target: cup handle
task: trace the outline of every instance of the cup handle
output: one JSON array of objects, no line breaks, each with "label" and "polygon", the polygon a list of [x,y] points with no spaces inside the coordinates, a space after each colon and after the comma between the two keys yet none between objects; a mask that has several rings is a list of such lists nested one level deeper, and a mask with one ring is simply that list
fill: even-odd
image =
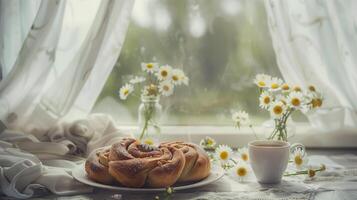
[{"label": "cup handle", "polygon": [[304,145],[300,143],[295,143],[291,145],[290,148],[290,154],[294,154],[294,153],[296,150],[300,150],[302,152],[302,156],[303,158],[306,154],[306,149]]}]

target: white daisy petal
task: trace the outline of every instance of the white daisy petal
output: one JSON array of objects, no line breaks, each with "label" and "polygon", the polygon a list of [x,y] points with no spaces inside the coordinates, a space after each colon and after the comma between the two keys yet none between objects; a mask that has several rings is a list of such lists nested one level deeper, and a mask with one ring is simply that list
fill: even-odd
[{"label": "white daisy petal", "polygon": [[290,93],[287,100],[288,105],[293,108],[298,109],[303,108],[301,107],[305,104],[304,99],[304,95],[300,92],[298,92],[294,91]]},{"label": "white daisy petal", "polygon": [[238,127],[243,126],[241,125],[246,125],[250,123],[249,114],[247,112],[243,111],[239,111],[232,114],[232,119]]},{"label": "white daisy petal", "polygon": [[240,159],[244,161],[244,162],[248,162],[249,161],[249,157],[248,148],[244,147],[239,149],[238,148],[238,153],[240,157]]},{"label": "white daisy petal", "polygon": [[185,75],[183,71],[179,69],[173,69],[172,72],[171,80],[174,85],[180,85],[184,83],[184,80],[186,76]]},{"label": "white daisy petal", "polygon": [[135,84],[144,82],[146,80],[145,77],[140,76],[136,76],[129,81],[131,84]]},{"label": "white daisy petal", "polygon": [[305,168],[308,162],[308,159],[305,151],[305,154],[302,150],[298,149],[297,150],[296,149],[292,155],[292,159],[295,166],[298,170],[300,170],[304,168],[304,166]]},{"label": "white daisy petal", "polygon": [[134,89],[133,85],[129,84],[126,84],[120,88],[119,94],[121,99],[124,100],[128,97],[128,95],[132,93]]},{"label": "white daisy petal", "polygon": [[270,112],[272,117],[276,119],[282,117],[285,111],[286,111],[286,106],[282,103],[284,102],[279,101],[275,101],[270,107]]},{"label": "white daisy petal", "polygon": [[280,90],[283,83],[283,82],[280,78],[274,77],[270,80],[269,85],[270,92],[271,91],[276,91]]},{"label": "white daisy petal", "polygon": [[248,176],[250,174],[250,170],[247,164],[243,161],[238,161],[238,163],[231,169],[231,173],[234,179],[238,179],[239,182],[243,182]]},{"label": "white daisy petal", "polygon": [[222,162],[220,163],[224,163],[229,161],[233,153],[233,151],[229,146],[225,145],[219,145],[216,150],[215,153],[216,158],[220,161]]},{"label": "white daisy petal", "polygon": [[161,81],[170,80],[172,76],[172,67],[168,65],[163,65],[165,66],[161,66],[157,72],[156,75],[159,81]]},{"label": "white daisy petal", "polygon": [[273,101],[273,97],[269,92],[265,91],[263,92],[262,92],[259,98],[259,106],[264,109],[268,109]]},{"label": "white daisy petal", "polygon": [[200,141],[200,146],[204,147],[205,148],[214,148],[216,144],[216,142],[213,138],[206,136],[205,138]]},{"label": "white daisy petal", "polygon": [[268,83],[270,82],[271,76],[264,74],[257,74],[254,80],[254,82],[257,86],[261,88],[265,88],[268,87]]},{"label": "white daisy petal", "polygon": [[153,73],[157,71],[158,69],[158,63],[141,63],[141,66],[142,70],[148,73]]},{"label": "white daisy petal", "polygon": [[164,81],[160,83],[159,86],[159,91],[162,95],[167,96],[169,96],[173,94],[174,89],[174,85],[169,81]]}]

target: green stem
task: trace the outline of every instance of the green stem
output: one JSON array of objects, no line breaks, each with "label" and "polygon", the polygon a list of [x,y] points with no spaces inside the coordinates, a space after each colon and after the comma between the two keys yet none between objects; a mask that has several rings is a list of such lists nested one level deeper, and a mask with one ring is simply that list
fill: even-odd
[{"label": "green stem", "polygon": [[249,126],[255,136],[256,139],[258,139],[257,135],[254,129],[253,130],[253,125],[251,123]]},{"label": "green stem", "polygon": [[148,121],[149,120],[145,119],[145,122],[140,135],[139,140],[143,140],[141,139],[143,138],[146,131],[148,127]]},{"label": "green stem", "polygon": [[140,140],[144,137],[145,133],[148,129],[149,123],[151,119],[154,107],[151,105],[149,105],[145,107],[144,114],[145,121],[139,138]]}]

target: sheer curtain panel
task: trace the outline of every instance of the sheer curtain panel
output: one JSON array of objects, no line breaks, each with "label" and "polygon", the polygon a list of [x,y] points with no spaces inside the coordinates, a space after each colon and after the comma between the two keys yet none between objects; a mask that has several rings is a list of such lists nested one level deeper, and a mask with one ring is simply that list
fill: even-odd
[{"label": "sheer curtain panel", "polygon": [[[63,0],[51,1],[47,0],[37,1],[11,1],[1,0],[1,9],[13,8],[16,12],[8,12],[6,17],[1,13],[1,22],[0,37],[5,45],[0,53],[1,67],[4,77],[0,84],[0,113],[1,121],[8,127],[22,130],[29,132],[45,130],[60,120],[74,119],[86,116],[90,111],[119,55],[129,22],[132,7],[134,2],[129,0],[87,1]],[[40,2],[38,11],[33,18],[33,22],[29,22],[36,7]],[[17,45],[13,51],[10,47],[10,41],[16,41]],[[10,22],[18,20],[12,28],[8,28]],[[12,34],[19,30],[23,30],[18,36]],[[20,46],[21,37],[24,37],[23,42]],[[19,13],[21,9],[29,11]]]},{"label": "sheer curtain panel", "polygon": [[302,1],[266,0],[265,3],[267,12],[270,31],[279,67],[285,79],[292,84],[300,84],[306,86],[310,84],[315,84],[320,88],[326,99],[324,109],[308,114],[308,116],[313,125],[321,129],[337,129],[349,127],[353,128],[357,127],[357,86],[356,82],[357,72],[357,36],[356,31],[357,13],[355,10],[357,2],[353,0],[337,1],[338,0],[324,1],[314,0]]}]

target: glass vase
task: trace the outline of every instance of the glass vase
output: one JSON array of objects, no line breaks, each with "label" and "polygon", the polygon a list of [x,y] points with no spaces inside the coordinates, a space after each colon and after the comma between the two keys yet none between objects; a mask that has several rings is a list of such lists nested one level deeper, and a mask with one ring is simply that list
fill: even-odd
[{"label": "glass vase", "polygon": [[[284,122],[283,122],[279,120],[274,120],[275,124],[274,123],[274,128],[269,137],[268,138],[268,139],[273,140],[279,140],[287,142],[289,138],[294,136],[296,131],[295,128],[296,128],[292,120],[291,119]],[[288,122],[290,123],[287,123]]]},{"label": "glass vase", "polygon": [[139,129],[136,136],[141,142],[151,145],[155,143],[158,141],[160,133],[161,133],[160,123],[162,112],[162,107],[159,102],[160,98],[157,96],[142,96],[141,99],[141,103],[138,109],[138,125]]}]

